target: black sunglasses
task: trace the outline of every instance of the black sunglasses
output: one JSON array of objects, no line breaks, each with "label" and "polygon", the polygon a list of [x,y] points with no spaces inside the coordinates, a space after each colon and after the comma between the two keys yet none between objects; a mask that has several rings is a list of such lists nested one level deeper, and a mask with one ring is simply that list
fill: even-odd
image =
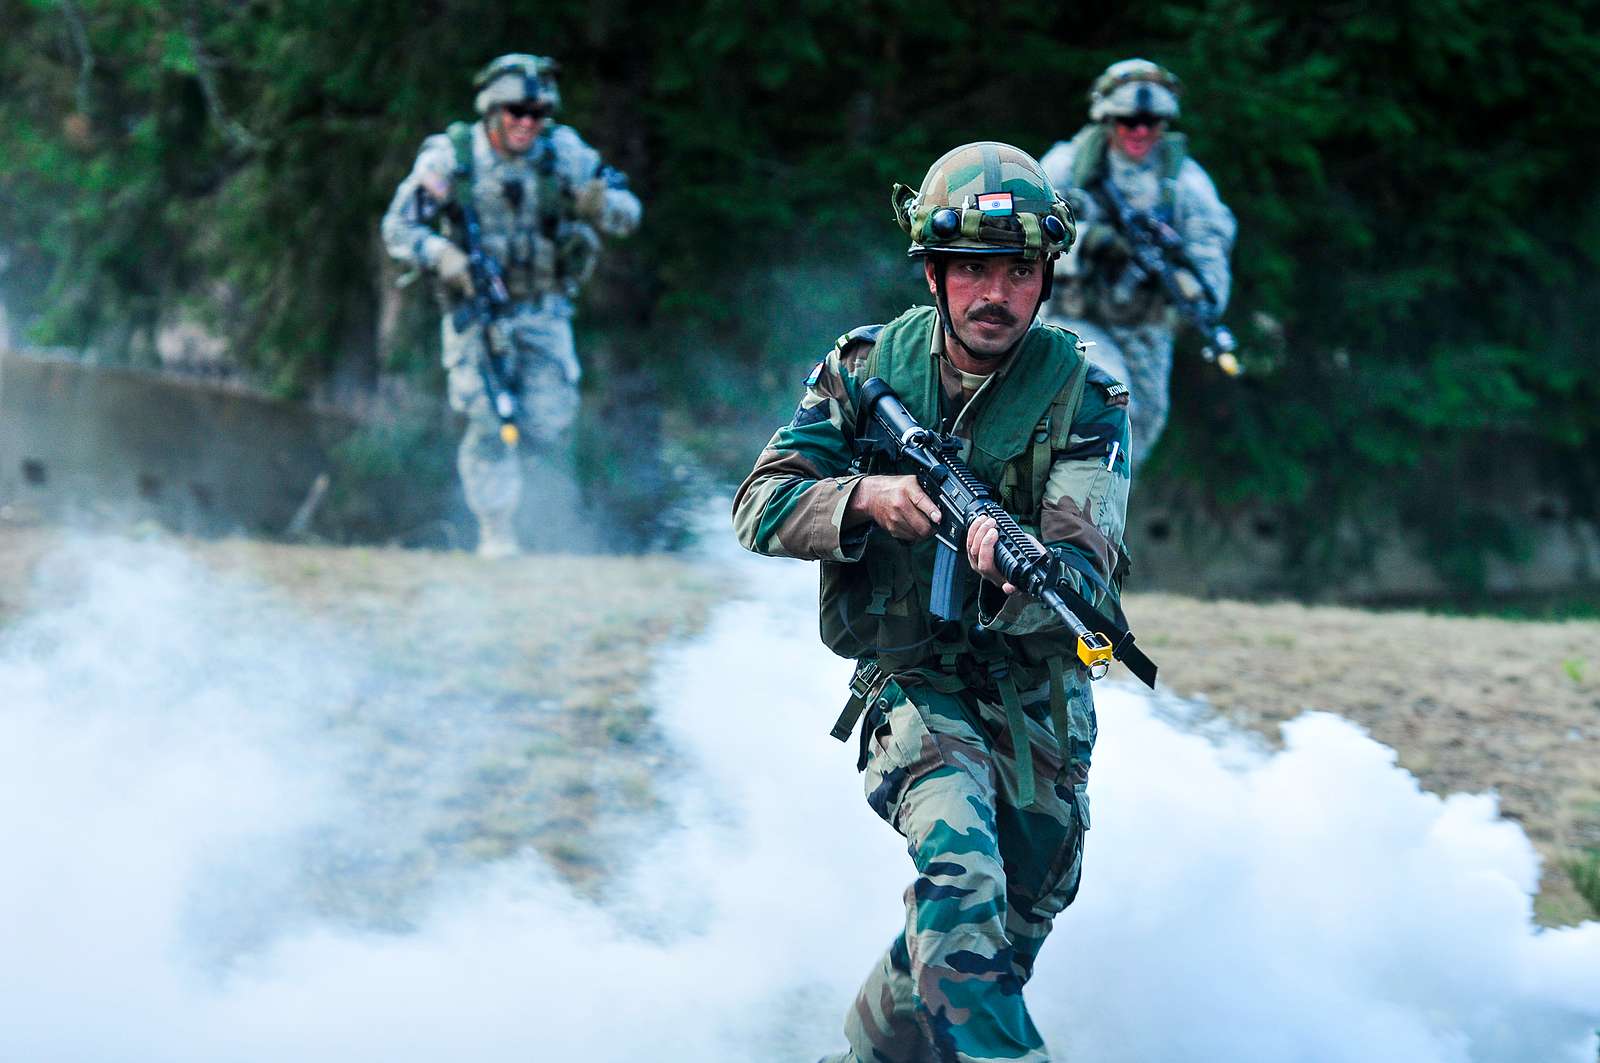
[{"label": "black sunglasses", "polygon": [[543,118],[549,115],[550,111],[548,106],[536,104],[507,104],[502,107],[508,116],[516,119]]},{"label": "black sunglasses", "polygon": [[1157,128],[1164,124],[1166,120],[1159,116],[1148,114],[1137,114],[1129,116],[1118,116],[1115,120],[1119,126],[1130,129],[1142,127]]}]

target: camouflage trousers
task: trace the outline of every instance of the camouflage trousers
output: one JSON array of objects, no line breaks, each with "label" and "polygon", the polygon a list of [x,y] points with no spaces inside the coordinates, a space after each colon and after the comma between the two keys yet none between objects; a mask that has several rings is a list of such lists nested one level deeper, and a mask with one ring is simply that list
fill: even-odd
[{"label": "camouflage trousers", "polygon": [[[578,411],[580,373],[571,330],[572,306],[564,297],[548,295],[532,303],[519,303],[512,314],[495,323],[495,350],[504,353],[504,380],[516,392],[523,411],[518,423],[523,439],[536,450],[557,442],[571,426]],[[493,410],[479,364],[484,328],[474,323],[458,333],[450,316],[443,321],[443,355],[450,406],[467,417],[467,428],[458,450],[457,462],[466,501],[483,530],[492,528],[508,536],[523,490],[523,463],[529,451],[509,449],[500,438],[500,423]]]},{"label": "camouflage trousers", "polygon": [[1049,721],[1047,686],[1023,693],[1036,785],[1035,802],[1019,808],[1017,775],[1010,732],[1002,704],[966,689],[947,694],[920,684],[889,683],[863,725],[868,728],[865,787],[869,804],[905,838],[917,875],[905,893],[906,924],[869,975],[845,1020],[849,1049],[830,1063],[972,1063],[998,1060],[1037,1063],[1049,1059],[1042,1039],[1027,1011],[1021,993],[1055,918],[1077,895],[1089,816],[1086,783],[1096,721],[1086,681],[1068,684],[1072,736],[1066,760]]},{"label": "camouflage trousers", "polygon": [[1166,424],[1170,407],[1169,392],[1174,334],[1173,324],[1164,315],[1154,320],[1130,324],[1102,324],[1082,318],[1051,317],[1050,321],[1078,334],[1081,340],[1092,343],[1088,350],[1090,360],[1127,385],[1130,393],[1129,414],[1132,441],[1131,468],[1135,472],[1157,443]]}]

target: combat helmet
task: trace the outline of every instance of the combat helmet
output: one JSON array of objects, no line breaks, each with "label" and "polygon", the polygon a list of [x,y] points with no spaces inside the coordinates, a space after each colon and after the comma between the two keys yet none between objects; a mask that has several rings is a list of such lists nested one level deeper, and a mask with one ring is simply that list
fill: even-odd
[{"label": "combat helmet", "polygon": [[496,58],[478,72],[473,82],[476,91],[475,106],[479,115],[486,115],[495,107],[508,104],[531,103],[541,107],[546,114],[553,113],[560,105],[559,91],[555,78],[559,66],[554,59],[522,53],[512,53]]},{"label": "combat helmet", "polygon": [[1182,82],[1168,69],[1149,60],[1133,58],[1112,63],[1095,81],[1089,93],[1089,118],[1095,122],[1141,114],[1147,114],[1167,119],[1175,119],[1180,115],[1179,98],[1182,93]]},{"label": "combat helmet", "polygon": [[1053,259],[1071,246],[1077,226],[1070,207],[1054,190],[1040,163],[1021,149],[999,142],[974,142],[949,151],[931,166],[917,191],[897,182],[892,192],[892,204],[899,226],[911,239],[909,256],[991,254]]},{"label": "combat helmet", "polygon": [[949,257],[976,255],[1013,255],[1043,263],[1044,284],[1033,314],[1049,297],[1053,282],[1052,262],[1070,247],[1076,235],[1076,222],[1070,206],[1055,190],[1039,162],[1021,149],[1003,143],[988,141],[965,144],[946,153],[931,166],[917,190],[896,182],[891,200],[897,222],[912,241],[907,255],[932,259],[939,315],[947,330],[953,332],[944,277]]}]

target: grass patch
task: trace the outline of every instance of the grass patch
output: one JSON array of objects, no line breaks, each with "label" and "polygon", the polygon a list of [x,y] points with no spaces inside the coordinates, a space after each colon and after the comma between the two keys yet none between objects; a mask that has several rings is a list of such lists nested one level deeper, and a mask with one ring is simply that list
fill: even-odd
[{"label": "grass patch", "polygon": [[1566,869],[1578,892],[1589,905],[1595,917],[1600,918],[1600,849],[1591,848],[1586,850],[1583,856],[1567,862]]}]

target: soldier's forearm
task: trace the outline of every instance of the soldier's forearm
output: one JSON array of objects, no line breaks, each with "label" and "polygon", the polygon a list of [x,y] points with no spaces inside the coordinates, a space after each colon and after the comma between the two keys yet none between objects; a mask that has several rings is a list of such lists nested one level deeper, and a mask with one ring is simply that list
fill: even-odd
[{"label": "soldier's forearm", "polygon": [[854,560],[860,556],[859,536],[848,535],[844,514],[861,478],[857,475],[810,480],[778,477],[747,479],[736,496],[733,515],[736,535],[744,547],[761,554],[809,560]]}]

